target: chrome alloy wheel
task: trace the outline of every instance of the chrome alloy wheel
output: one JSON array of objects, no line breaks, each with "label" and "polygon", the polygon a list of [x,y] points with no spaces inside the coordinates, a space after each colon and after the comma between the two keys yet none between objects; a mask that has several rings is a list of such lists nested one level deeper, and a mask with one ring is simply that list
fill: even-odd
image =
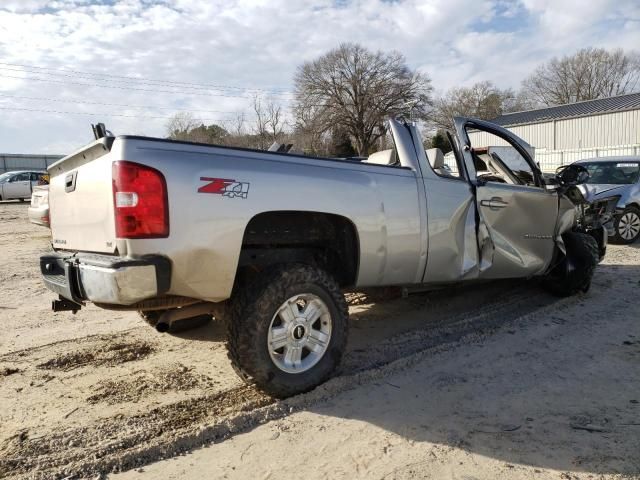
[{"label": "chrome alloy wheel", "polygon": [[276,366],[281,370],[287,373],[301,373],[308,370],[318,363],[327,351],[331,337],[332,321],[329,309],[323,300],[314,294],[304,293],[292,297],[285,301],[277,310],[270,323],[267,342],[270,357]]},{"label": "chrome alloy wheel", "polygon": [[624,239],[630,241],[637,237],[640,232],[640,218],[635,212],[631,211],[623,214],[620,218],[618,224],[618,234]]}]

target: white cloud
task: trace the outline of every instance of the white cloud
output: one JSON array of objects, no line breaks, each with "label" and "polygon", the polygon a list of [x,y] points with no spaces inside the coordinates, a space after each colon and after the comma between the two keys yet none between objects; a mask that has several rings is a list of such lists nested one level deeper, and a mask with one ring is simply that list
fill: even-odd
[{"label": "white cloud", "polygon": [[[205,2],[198,0],[155,1],[143,0],[92,3],[88,0],[60,0],[53,2],[28,0],[0,2],[0,62],[175,81],[264,88],[273,87],[290,88],[296,67],[345,41],[359,42],[372,49],[397,50],[405,54],[410,65],[430,75],[438,91],[488,78],[502,87],[517,87],[521,79],[536,65],[554,56],[565,54],[585,46],[627,47],[640,44],[638,19],[638,3],[630,0],[594,0],[587,2],[564,0],[458,0],[350,1],[220,0]],[[144,90],[105,88],[94,85],[125,85],[114,80],[67,73],[67,77],[12,71],[0,64],[0,94],[17,96],[165,107],[169,110],[127,108],[15,99],[0,96],[0,108],[14,107],[75,112],[112,112],[129,115],[167,116],[179,110],[249,111],[249,99],[194,95],[202,90],[177,93],[157,92],[172,88],[141,84],[135,87]],[[164,119],[140,119],[99,115],[76,115],[0,110],[0,151],[28,152],[58,149],[80,145],[90,139],[89,122],[103,120],[117,133],[164,134]],[[201,114],[215,121],[226,114]],[[56,80],[61,83],[38,82],[35,78]]]}]

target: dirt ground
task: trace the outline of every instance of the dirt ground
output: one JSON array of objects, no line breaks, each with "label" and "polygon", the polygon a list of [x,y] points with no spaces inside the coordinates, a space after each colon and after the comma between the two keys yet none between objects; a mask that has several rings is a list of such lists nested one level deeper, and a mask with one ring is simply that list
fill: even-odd
[{"label": "dirt ground", "polygon": [[158,334],[133,313],[104,311],[90,306],[76,314],[50,312],[52,296],[39,281],[38,256],[49,249],[47,229],[27,223],[25,204],[0,203],[0,326],[0,478],[330,478],[416,479],[421,478],[479,479],[484,478],[640,478],[640,304],[637,299],[640,282],[640,246],[611,246],[588,294],[560,300],[544,293],[535,282],[502,282],[443,290],[375,303],[364,297],[351,308],[350,346],[338,375],[315,391],[279,402],[240,382],[226,359],[223,327],[216,322],[180,335]]}]

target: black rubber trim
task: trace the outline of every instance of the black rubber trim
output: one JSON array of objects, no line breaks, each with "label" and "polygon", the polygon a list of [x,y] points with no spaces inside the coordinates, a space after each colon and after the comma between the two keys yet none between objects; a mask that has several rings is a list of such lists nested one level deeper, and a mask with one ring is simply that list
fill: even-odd
[{"label": "black rubber trim", "polygon": [[68,261],[71,256],[65,255],[54,255],[40,256],[40,267],[44,283],[50,290],[65,298],[73,301],[77,303],[84,304],[85,299],[81,291],[77,269],[72,262]]},{"label": "black rubber trim", "polygon": [[277,152],[241,147],[234,147],[222,145],[168,139],[133,135],[119,135],[116,139],[131,140],[137,140],[184,145],[189,145],[212,148],[247,152],[265,154],[280,157],[293,157],[297,158],[318,160],[348,164],[398,169],[407,170],[413,170],[411,167],[399,165],[389,165],[368,163],[363,161],[350,159],[344,159],[328,157],[313,156],[294,153],[287,153]]}]

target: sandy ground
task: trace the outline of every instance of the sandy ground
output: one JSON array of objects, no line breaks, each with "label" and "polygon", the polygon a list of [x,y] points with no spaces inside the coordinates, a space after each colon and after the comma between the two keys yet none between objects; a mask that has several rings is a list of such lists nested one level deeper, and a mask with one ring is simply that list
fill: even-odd
[{"label": "sandy ground", "polygon": [[37,257],[48,248],[48,230],[27,223],[25,205],[0,202],[0,250],[2,256],[0,310],[0,478],[121,478],[446,478],[640,478],[640,307],[636,295],[640,282],[640,246],[611,246],[589,294],[561,301],[544,293],[534,282],[501,282],[416,295],[406,298],[351,306],[350,348],[336,377],[312,392],[279,402],[244,384],[234,374],[225,356],[223,329],[217,322],[179,336],[158,334],[132,313],[106,312],[91,306],[74,315],[49,311],[53,296],[39,283]]}]

